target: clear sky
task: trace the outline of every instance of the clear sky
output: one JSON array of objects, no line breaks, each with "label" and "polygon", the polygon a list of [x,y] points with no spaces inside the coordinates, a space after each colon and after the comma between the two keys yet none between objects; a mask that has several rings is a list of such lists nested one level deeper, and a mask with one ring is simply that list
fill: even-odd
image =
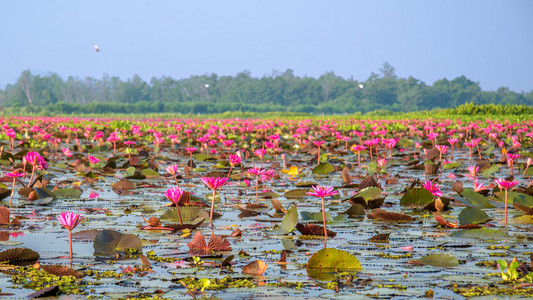
[{"label": "clear sky", "polygon": [[[292,68],[297,76],[317,77],[331,70],[341,77],[364,81],[386,61],[394,66],[399,77],[413,76],[429,84],[441,78],[452,79],[461,75],[478,82],[484,90],[495,90],[502,86],[518,92],[533,90],[533,1],[455,0],[367,1],[345,0],[285,0],[139,1],[135,0],[73,1],[38,0],[0,1],[1,44],[0,49],[0,89],[15,82],[24,69],[30,69],[34,74],[45,75],[52,71],[65,79],[70,76],[101,78],[104,73],[126,80],[136,73],[149,83],[151,77],[169,76],[176,79],[205,74],[234,75],[248,69],[255,78]],[[102,49],[99,53],[93,52],[93,43]]]}]

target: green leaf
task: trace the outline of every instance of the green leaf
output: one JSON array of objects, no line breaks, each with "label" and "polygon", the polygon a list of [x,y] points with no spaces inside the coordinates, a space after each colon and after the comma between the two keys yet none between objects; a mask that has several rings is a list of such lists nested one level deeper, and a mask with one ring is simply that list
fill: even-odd
[{"label": "green leaf", "polygon": [[375,174],[377,171],[377,163],[375,162],[370,162],[367,166],[367,171],[369,175]]},{"label": "green leaf", "polygon": [[462,166],[462,163],[456,162],[454,163],[449,163],[443,166],[443,169],[448,170],[448,169],[452,169]]},{"label": "green leaf", "polygon": [[461,225],[474,224],[482,224],[492,219],[482,210],[478,208],[472,207],[468,207],[463,209],[460,213],[458,217],[459,222]]},{"label": "green leaf", "polygon": [[446,253],[440,253],[438,254],[433,254],[427,255],[421,258],[420,261],[427,265],[429,265],[437,267],[455,267],[459,265],[459,263],[458,259],[454,256],[450,254]]},{"label": "green leaf", "polygon": [[[182,220],[184,222],[193,220],[197,218],[200,214],[201,209],[197,207],[191,206],[181,206],[179,207]],[[170,207],[160,218],[161,220],[165,220],[175,222],[179,222],[179,217],[177,211],[175,207]]]},{"label": "green leaf", "polygon": [[498,165],[492,165],[491,167],[487,169],[480,173],[486,177],[490,177],[491,174],[498,172],[500,168],[499,167]]},{"label": "green leaf", "polygon": [[427,205],[433,202],[435,198],[429,191],[423,188],[413,188],[415,189],[408,190],[403,196],[400,201],[400,205],[407,206],[413,206],[419,208],[425,207]]},{"label": "green leaf", "polygon": [[398,143],[402,148],[406,149],[412,147],[413,147],[414,143],[413,141],[406,138],[403,138],[399,140]]},{"label": "green leaf", "polygon": [[516,218],[512,220],[512,223],[523,224],[528,224],[533,225],[533,217],[530,215],[523,215],[521,216]]},{"label": "green leaf", "polygon": [[159,177],[160,175],[157,171],[150,169],[145,169],[141,171],[141,174],[145,175],[147,177]]},{"label": "green leaf", "polygon": [[53,193],[59,198],[63,198],[78,199],[81,197],[81,191],[77,190],[79,189],[71,188],[64,188],[62,189],[57,190]]},{"label": "green leaf", "polygon": [[360,271],[363,269],[361,264],[358,259],[347,251],[331,248],[325,248],[314,254],[309,260],[306,267],[308,275],[314,279],[323,280],[332,280],[336,279],[336,273],[341,272],[353,272]]},{"label": "green leaf", "polygon": [[462,202],[466,205],[470,207],[485,208],[494,208],[494,205],[491,204],[486,197],[472,190],[466,189],[468,190],[463,190],[461,194],[464,198],[460,201]]},{"label": "green leaf", "polygon": [[311,190],[301,189],[297,189],[295,190],[291,190],[286,192],[283,196],[288,199],[297,198],[302,198],[308,196],[307,193]]},{"label": "green leaf", "polygon": [[284,235],[290,233],[295,227],[298,222],[298,214],[296,206],[291,206],[288,210],[284,217],[283,217],[281,225],[275,229],[271,231],[271,234],[278,235]]},{"label": "green leaf", "polygon": [[381,197],[382,191],[383,190],[377,187],[367,187],[357,193],[354,197],[361,197],[368,203],[369,200],[377,199]]},{"label": "green leaf", "polygon": [[507,237],[507,233],[505,231],[492,229],[480,228],[482,229],[476,229],[464,230],[456,231],[451,234],[452,237],[468,238],[475,239],[490,239],[494,240],[506,238]]},{"label": "green leaf", "polygon": [[112,256],[119,252],[124,252],[128,249],[134,248],[142,252],[142,242],[136,235],[130,234],[123,234],[117,231],[113,230],[102,230],[96,235],[93,246],[95,250],[94,255],[99,256]]},{"label": "green leaf", "polygon": [[324,175],[330,173],[334,171],[334,169],[332,165],[328,163],[321,163],[313,169],[312,174],[319,175]]},{"label": "green leaf", "polygon": [[210,156],[206,154],[200,153],[193,155],[196,160],[199,161],[213,160],[215,159]]},{"label": "green leaf", "polygon": [[359,216],[363,216],[366,214],[364,208],[361,204],[353,204],[349,209],[342,213],[347,215],[351,218],[353,218]]},{"label": "green leaf", "polygon": [[[300,212],[302,219],[302,220],[306,221],[310,220],[315,221],[322,221],[322,213],[320,212],[311,212],[304,211]],[[331,215],[330,213],[326,213],[325,215],[326,217],[326,221],[330,221],[331,219]]]},{"label": "green leaf", "polygon": [[318,185],[318,183],[313,181],[300,181],[302,182],[298,182],[293,185],[296,187],[310,187]]},{"label": "green leaf", "polygon": [[513,199],[513,203],[515,203],[523,205],[531,208],[532,206],[533,208],[533,197],[529,195],[521,193],[518,193]]},{"label": "green leaf", "polygon": [[128,167],[126,170],[126,176],[133,176],[135,174],[136,168],[134,167]]}]

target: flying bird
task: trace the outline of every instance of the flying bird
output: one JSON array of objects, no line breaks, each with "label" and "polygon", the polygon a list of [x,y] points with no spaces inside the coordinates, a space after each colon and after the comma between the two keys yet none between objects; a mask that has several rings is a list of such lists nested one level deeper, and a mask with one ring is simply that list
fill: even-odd
[{"label": "flying bird", "polygon": [[94,52],[100,52],[100,50],[98,46],[99,45],[94,44]]}]

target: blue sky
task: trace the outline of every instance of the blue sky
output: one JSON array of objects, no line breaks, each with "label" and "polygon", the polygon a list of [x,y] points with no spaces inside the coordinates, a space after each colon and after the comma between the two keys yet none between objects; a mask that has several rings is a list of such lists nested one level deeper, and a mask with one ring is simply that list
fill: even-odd
[{"label": "blue sky", "polygon": [[[484,90],[494,90],[503,86],[519,92],[533,89],[533,1],[452,0],[442,1],[362,1],[350,0],[316,1],[311,0],[225,1],[117,1],[36,1],[0,1],[1,46],[0,89],[15,82],[23,70],[29,69],[35,74],[57,73],[64,78],[72,76],[101,78],[104,73],[126,80],[136,74],[149,82],[151,77],[169,76],[178,79],[202,74],[233,75],[248,69],[255,78],[292,68],[297,76],[317,77],[331,70],[341,77],[364,81],[386,61],[395,67],[397,75],[401,77],[413,76],[429,84],[441,78],[452,79],[461,75],[478,82]],[[101,53],[93,52],[93,43],[100,45]]]}]

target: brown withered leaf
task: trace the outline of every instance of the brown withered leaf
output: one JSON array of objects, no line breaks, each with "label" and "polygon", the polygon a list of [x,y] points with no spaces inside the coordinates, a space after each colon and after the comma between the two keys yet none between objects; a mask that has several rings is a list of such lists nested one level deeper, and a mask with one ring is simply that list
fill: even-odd
[{"label": "brown withered leaf", "polygon": [[513,207],[514,207],[519,210],[523,212],[527,215],[533,215],[533,208],[532,208],[528,206],[524,205],[514,202],[513,203]]},{"label": "brown withered leaf", "polygon": [[281,201],[276,199],[271,199],[274,210],[275,208],[276,213],[284,213],[288,212],[282,207]]},{"label": "brown withered leaf", "polygon": [[242,232],[238,227],[234,229],[230,236],[234,237],[238,237],[242,236]]},{"label": "brown withered leaf", "polygon": [[20,265],[25,265],[30,264],[35,261],[40,257],[38,253],[30,249],[26,248],[13,248],[0,252],[0,262],[8,262],[9,264]]},{"label": "brown withered leaf", "polygon": [[457,223],[450,222],[444,219],[440,214],[436,213],[433,214],[433,215],[438,224],[444,227],[449,228],[457,228],[459,227]]},{"label": "brown withered leaf", "polygon": [[151,269],[151,264],[149,260],[146,256],[142,254],[138,254],[139,258],[141,261],[142,265],[142,269],[147,270]]},{"label": "brown withered leaf", "polygon": [[373,242],[382,243],[388,243],[389,241],[389,239],[390,233],[385,233],[383,234],[379,234],[372,237],[369,240]]},{"label": "brown withered leaf", "polygon": [[286,263],[287,253],[287,252],[288,251],[284,250],[282,251],[280,256],[281,256],[279,261],[277,262],[280,263]]},{"label": "brown withered leaf", "polygon": [[0,188],[0,200],[2,200],[10,196],[11,194],[11,190],[4,188]]},{"label": "brown withered leaf", "polygon": [[452,189],[456,192],[460,194],[463,190],[464,189],[463,187],[463,183],[460,181],[455,181],[452,185]]},{"label": "brown withered leaf", "polygon": [[[296,225],[296,229],[303,235],[314,236],[324,236],[324,227],[319,225],[309,224],[305,224],[299,223]],[[336,232],[326,229],[328,237],[332,237],[331,238],[336,236]]]},{"label": "brown withered leaf", "polygon": [[262,275],[266,270],[268,265],[263,261],[259,260],[256,260],[243,267],[242,272],[243,274],[256,275]]},{"label": "brown withered leaf", "polygon": [[7,225],[10,223],[9,214],[9,209],[3,206],[1,206],[0,209],[0,225]]},{"label": "brown withered leaf", "polygon": [[122,179],[113,185],[113,191],[118,194],[121,195],[126,194],[130,191],[135,189],[136,188],[135,184],[128,180],[124,179]]},{"label": "brown withered leaf", "polygon": [[205,220],[205,218],[200,218],[198,222],[193,224],[168,224],[164,226],[167,228],[169,228],[175,230],[192,229],[190,230],[195,229],[201,225]]},{"label": "brown withered leaf", "polygon": [[194,235],[192,241],[187,244],[190,250],[189,253],[199,255],[208,255],[213,253],[211,252],[226,251],[231,251],[230,243],[224,238],[211,234],[210,238],[209,243],[206,243],[205,238],[199,230]]},{"label": "brown withered leaf", "polygon": [[33,299],[34,298],[48,297],[55,296],[59,295],[60,291],[60,290],[59,286],[55,285],[56,286],[47,287],[28,295],[27,298]]},{"label": "brown withered leaf", "polygon": [[374,176],[371,175],[362,180],[359,185],[359,191],[360,191],[368,187],[376,187],[381,188],[381,186],[374,177]]},{"label": "brown withered leaf", "polygon": [[448,208],[448,207],[450,203],[450,198],[442,197],[438,198],[435,199],[435,200],[424,207],[424,210],[436,211],[440,212],[443,211]]},{"label": "brown withered leaf", "polygon": [[241,214],[238,215],[239,218],[243,218],[256,216],[260,214],[261,213],[253,210],[247,209],[238,205],[236,205],[236,208],[241,211]]},{"label": "brown withered leaf", "polygon": [[78,271],[66,266],[56,265],[41,265],[41,268],[47,272],[47,273],[59,276],[73,276],[77,278],[81,278],[85,276],[79,271]]},{"label": "brown withered leaf", "polygon": [[341,173],[342,178],[345,185],[353,183],[352,182],[349,173],[350,170],[346,167],[344,167]]},{"label": "brown withered leaf", "polygon": [[371,213],[372,214],[366,215],[371,219],[377,219],[385,221],[393,221],[397,222],[406,221],[412,221],[415,219],[414,218],[408,215],[399,213],[389,212],[386,211],[378,208],[379,209],[373,209]]},{"label": "brown withered leaf", "polygon": [[381,207],[384,203],[385,198],[381,198],[373,199],[369,200],[367,204],[363,197],[359,197],[353,196],[347,200],[352,205],[360,205],[364,208],[377,208]]},{"label": "brown withered leaf", "polygon": [[161,221],[156,217],[152,216],[149,220],[147,220],[143,217],[142,217],[144,221],[149,225],[147,226],[154,227],[161,227],[162,225]]}]

